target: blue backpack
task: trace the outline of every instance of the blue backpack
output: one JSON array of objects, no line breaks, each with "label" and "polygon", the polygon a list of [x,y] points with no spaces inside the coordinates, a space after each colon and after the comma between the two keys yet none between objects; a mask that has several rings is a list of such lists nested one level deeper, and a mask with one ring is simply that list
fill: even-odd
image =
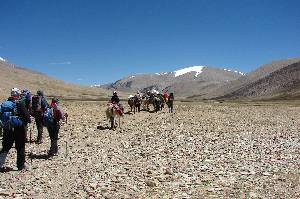
[{"label": "blue backpack", "polygon": [[54,118],[53,109],[52,107],[48,107],[48,109],[47,107],[43,115],[43,120],[44,126],[49,127],[54,123]]},{"label": "blue backpack", "polygon": [[13,129],[11,128],[22,126],[23,124],[22,120],[17,116],[17,109],[16,102],[10,101],[7,100],[1,104],[0,115],[0,124],[2,128],[9,130]]}]

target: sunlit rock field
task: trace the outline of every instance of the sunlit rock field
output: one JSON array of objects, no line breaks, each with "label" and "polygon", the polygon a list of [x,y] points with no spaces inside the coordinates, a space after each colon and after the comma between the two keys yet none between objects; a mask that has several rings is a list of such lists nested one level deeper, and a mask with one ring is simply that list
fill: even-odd
[{"label": "sunlit rock field", "polygon": [[[125,114],[115,131],[108,129],[109,123],[105,116],[106,102],[63,102],[64,110],[69,113],[68,123],[62,125],[60,133],[59,148],[59,155],[50,158],[46,156],[50,143],[46,129],[44,129],[44,143],[40,145],[34,144],[26,144],[28,170],[20,172],[14,170],[0,174],[0,198],[24,197],[41,198],[300,198],[300,105],[268,104],[190,103],[175,102],[174,113],[170,114],[165,107],[163,111],[156,113],[143,111],[135,114]],[[6,166],[15,167],[16,151],[12,149],[7,159]],[[36,128],[31,125],[34,141],[37,134]],[[124,102],[126,113],[129,106]]]}]

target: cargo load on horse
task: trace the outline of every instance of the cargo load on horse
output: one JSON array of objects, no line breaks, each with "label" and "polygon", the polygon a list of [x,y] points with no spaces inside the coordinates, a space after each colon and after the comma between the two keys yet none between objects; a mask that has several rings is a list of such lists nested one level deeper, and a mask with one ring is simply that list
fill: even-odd
[{"label": "cargo load on horse", "polygon": [[141,100],[139,93],[138,94],[134,96],[132,95],[131,94],[128,98],[128,105],[129,105],[131,109],[130,111],[131,113],[133,109],[134,113],[134,115],[136,111],[140,112]]},{"label": "cargo load on horse", "polygon": [[122,106],[121,106],[113,103],[109,103],[107,104],[106,115],[107,119],[109,119],[110,123],[110,128],[112,129],[116,128],[117,124],[116,126],[116,119],[118,116],[119,120],[119,127],[120,125],[120,117],[124,115],[124,110]]},{"label": "cargo load on horse", "polygon": [[118,117],[119,117],[119,126],[120,124],[120,117],[124,115],[124,110],[123,106],[119,103],[120,101],[116,91],[113,91],[113,96],[112,96],[110,101],[106,110],[106,115],[109,120],[111,125],[111,129],[114,129],[116,127],[116,123],[115,118]]}]

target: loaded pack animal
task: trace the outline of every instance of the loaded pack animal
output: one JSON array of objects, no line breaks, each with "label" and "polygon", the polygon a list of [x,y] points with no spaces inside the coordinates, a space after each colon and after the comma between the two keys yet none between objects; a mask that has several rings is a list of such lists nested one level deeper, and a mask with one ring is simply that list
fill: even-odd
[{"label": "loaded pack animal", "polygon": [[163,98],[163,95],[160,94],[147,92],[147,94],[144,94],[142,97],[141,102],[143,106],[143,109],[148,111],[150,110],[149,105],[153,105],[154,111],[156,112],[160,110],[164,107],[165,102]]},{"label": "loaded pack animal", "polygon": [[159,108],[161,111],[164,107],[166,102],[162,94],[157,94],[157,96],[159,99]]},{"label": "loaded pack animal", "polygon": [[151,95],[146,97],[146,99],[145,103],[147,107],[148,112],[150,109],[149,110],[149,105],[152,104],[155,112],[159,112],[157,111],[161,110],[161,102],[159,97],[155,94],[151,94]]},{"label": "loaded pack animal", "polygon": [[142,98],[141,102],[143,106],[143,109],[149,111],[150,111],[149,105],[153,105],[154,110],[156,110],[156,104],[154,102],[154,94],[146,94],[142,96]]},{"label": "loaded pack animal", "polygon": [[120,126],[120,118],[123,116],[124,110],[120,105],[114,104],[113,103],[109,103],[105,112],[106,112],[106,116],[108,120],[109,118],[110,125],[110,129],[115,129],[117,127],[116,118],[118,118],[119,120],[119,128]]},{"label": "loaded pack animal", "polygon": [[145,110],[149,111],[149,109],[150,99],[149,101],[150,96],[149,96],[145,94],[144,94],[141,99],[142,109]]},{"label": "loaded pack animal", "polygon": [[157,112],[163,109],[161,107],[162,102],[159,96],[157,95],[153,95],[152,101],[151,101],[153,105],[155,112]]},{"label": "loaded pack animal", "polygon": [[128,103],[131,109],[131,113],[133,109],[134,113],[134,115],[136,111],[140,112],[141,102],[141,101],[140,97],[136,95],[134,96],[130,95],[132,96],[129,96],[128,101]]}]

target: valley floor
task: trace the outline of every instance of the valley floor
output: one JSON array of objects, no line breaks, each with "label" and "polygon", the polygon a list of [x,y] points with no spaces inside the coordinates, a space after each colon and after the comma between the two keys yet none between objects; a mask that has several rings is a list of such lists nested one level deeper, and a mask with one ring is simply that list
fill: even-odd
[{"label": "valley floor", "polygon": [[[29,144],[27,144],[27,163],[30,168],[27,172],[12,171],[0,174],[0,197],[65,198],[300,198],[300,106],[286,105],[255,105],[199,103],[176,103],[175,108],[175,113],[169,114],[167,110],[157,113],[142,112],[135,114],[126,114],[121,121],[121,127],[114,131],[107,129],[108,125],[105,116],[106,102],[65,102],[65,109],[69,115],[69,122],[61,127],[60,140],[60,154],[50,159],[45,158],[49,144],[48,134],[45,128],[45,142],[40,145],[32,144],[32,151],[33,155],[32,164],[28,157],[29,153]],[[16,159],[16,151],[12,149],[7,159],[6,165],[14,167]]]}]

